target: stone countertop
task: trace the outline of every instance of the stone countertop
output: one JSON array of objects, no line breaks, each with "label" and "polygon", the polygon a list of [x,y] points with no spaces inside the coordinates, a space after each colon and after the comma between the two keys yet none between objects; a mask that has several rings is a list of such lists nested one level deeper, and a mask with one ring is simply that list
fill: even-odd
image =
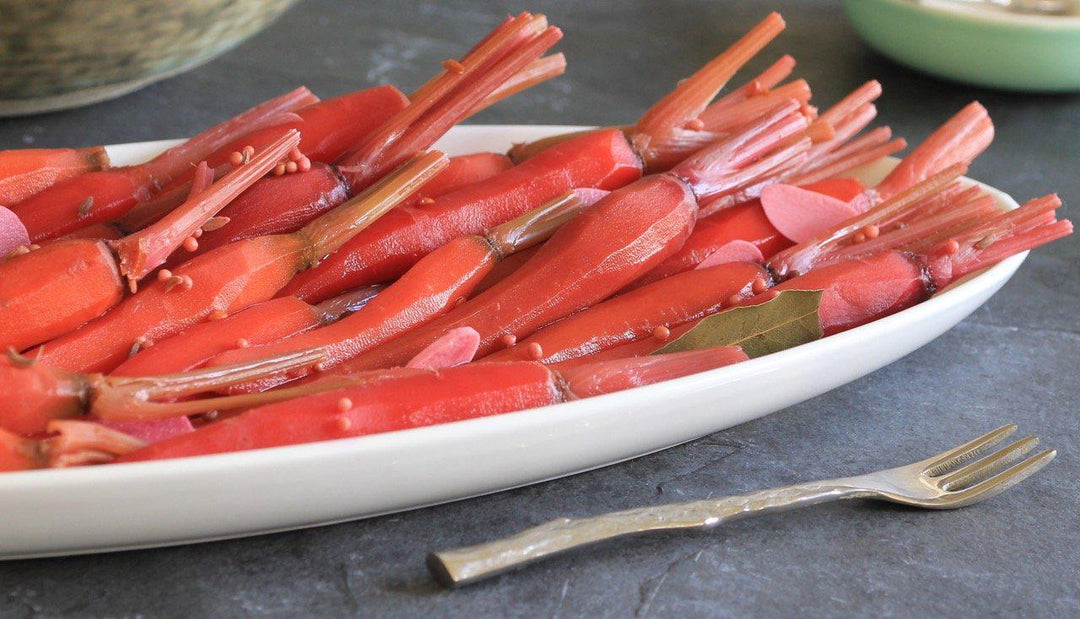
[{"label": "stone countertop", "polygon": [[[624,464],[496,495],[390,516],[308,530],[184,547],[0,564],[0,617],[38,616],[455,615],[589,616],[992,615],[1016,614],[1066,616],[1080,613],[1076,566],[1080,559],[1080,452],[1076,368],[1080,367],[1078,243],[1071,238],[1033,254],[1010,283],[982,309],[930,345],[850,385],[759,420]],[[436,69],[440,60],[458,55],[516,3],[337,2],[308,0],[260,36],[202,68],[112,102],[76,111],[0,121],[0,148],[128,142],[184,135],[302,82],[324,97],[385,81],[412,89]],[[812,479],[852,474],[912,461],[1012,420],[1061,452],[1047,470],[997,499],[960,512],[925,512],[858,502],[836,504],[735,523],[710,533],[643,537],[556,559],[473,588],[451,592],[436,588],[422,565],[425,552],[508,534],[524,524],[645,504],[731,494]],[[998,93],[931,79],[889,62],[863,46],[840,16],[839,1],[772,0],[790,28],[754,68],[786,51],[796,56],[820,106],[828,104],[870,77],[884,82],[879,119],[915,143],[969,100],[982,100],[997,124],[997,140],[970,172],[1020,199],[1055,190],[1068,202],[1080,199],[1080,97]],[[564,29],[569,70],[563,78],[488,110],[472,122],[592,124],[625,123],[753,24],[766,11],[758,3],[608,1],[534,3],[527,8],[543,12]]]}]

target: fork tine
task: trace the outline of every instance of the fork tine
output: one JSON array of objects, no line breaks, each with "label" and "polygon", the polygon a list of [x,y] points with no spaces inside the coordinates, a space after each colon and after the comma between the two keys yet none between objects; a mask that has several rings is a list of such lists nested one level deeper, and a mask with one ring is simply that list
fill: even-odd
[{"label": "fork tine", "polygon": [[1038,445],[1039,441],[1037,437],[1029,436],[987,456],[971,462],[966,465],[939,478],[939,484],[942,489],[947,491],[958,490],[982,481],[1021,458],[1031,451]]},{"label": "fork tine", "polygon": [[975,458],[988,449],[1004,441],[1017,431],[1017,424],[1008,424],[955,448],[929,458],[924,473],[931,477],[940,475],[967,461]]},{"label": "fork tine", "polygon": [[990,498],[999,494],[1019,483],[1040,470],[1056,456],[1057,451],[1050,448],[1013,465],[991,477],[962,490],[956,491],[955,495],[965,504]]}]

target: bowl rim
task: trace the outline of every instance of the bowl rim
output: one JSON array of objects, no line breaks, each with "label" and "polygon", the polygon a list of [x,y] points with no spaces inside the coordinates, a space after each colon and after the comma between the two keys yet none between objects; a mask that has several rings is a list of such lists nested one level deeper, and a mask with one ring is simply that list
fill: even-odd
[{"label": "bowl rim", "polygon": [[[982,10],[972,7],[966,7],[959,3],[951,3],[947,1],[938,1],[927,3],[920,0],[878,0],[878,2],[895,5],[911,12],[931,14],[942,19],[951,19],[979,24],[991,24],[1016,29],[1035,29],[1049,31],[1066,31],[1075,30],[1080,33],[1080,15],[1058,16],[1048,16],[992,10]],[[866,0],[846,0],[845,4],[850,5],[856,2],[862,2]]]}]

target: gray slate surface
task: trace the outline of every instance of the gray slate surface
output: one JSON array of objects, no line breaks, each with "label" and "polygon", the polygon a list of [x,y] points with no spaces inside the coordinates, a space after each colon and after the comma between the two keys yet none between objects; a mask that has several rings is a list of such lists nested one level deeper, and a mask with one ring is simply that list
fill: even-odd
[{"label": "gray slate surface", "polygon": [[[1004,615],[1076,616],[1080,611],[1076,566],[1080,553],[1080,452],[1076,368],[1080,366],[1078,243],[1073,238],[1034,254],[1002,292],[965,322],[927,347],[851,385],[760,420],[631,462],[533,487],[414,512],[311,530],[178,548],[0,564],[0,617],[40,616],[457,615],[581,616]],[[317,2],[309,0],[261,36],[204,68],[113,102],[78,111],[0,122],[0,147],[126,142],[192,134],[208,122],[303,82],[325,97],[385,80],[410,89],[489,28],[498,15],[521,7],[516,3]],[[548,519],[666,501],[720,495],[894,465],[936,451],[1011,420],[1062,452],[1047,470],[1012,492],[976,508],[953,513],[931,513],[859,503],[835,505],[733,524],[710,534],[641,538],[558,560],[464,591],[437,590],[422,567],[427,550],[479,541]],[[889,63],[861,44],[840,17],[838,1],[772,0],[789,20],[789,31],[766,57],[785,51],[796,55],[819,103],[831,102],[866,79],[879,78],[886,87],[879,117],[914,142],[972,98],[983,101],[998,125],[998,140],[971,172],[1022,199],[1055,189],[1068,201],[1079,200],[1080,100],[1074,96],[1027,96],[990,92],[935,80]],[[565,29],[570,71],[563,78],[484,113],[473,122],[603,124],[628,121],[764,14],[761,4],[719,1],[662,3],[607,1],[531,4]]]}]

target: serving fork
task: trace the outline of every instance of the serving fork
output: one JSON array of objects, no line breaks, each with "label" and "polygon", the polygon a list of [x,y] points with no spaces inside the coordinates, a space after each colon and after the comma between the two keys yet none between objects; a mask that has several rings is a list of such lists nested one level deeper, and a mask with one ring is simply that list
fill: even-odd
[{"label": "serving fork", "polygon": [[579,519],[558,519],[493,542],[429,554],[427,563],[432,575],[444,585],[454,587],[472,583],[556,554],[620,537],[655,531],[690,529],[708,529],[738,518],[807,506],[836,500],[858,498],[873,499],[930,509],[953,509],[970,505],[995,496],[1038,471],[1055,457],[1057,451],[1050,449],[1025,458],[1038,444],[1038,438],[1030,436],[993,452],[987,453],[1015,433],[1018,427],[1011,423],[962,445],[915,463],[863,475],[775,488],[749,494],[684,503],[645,507]]}]

